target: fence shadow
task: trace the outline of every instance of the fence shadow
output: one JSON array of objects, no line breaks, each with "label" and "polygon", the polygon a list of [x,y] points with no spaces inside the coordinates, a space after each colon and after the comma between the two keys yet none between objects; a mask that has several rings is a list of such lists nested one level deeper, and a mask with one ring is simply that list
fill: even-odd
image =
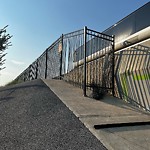
[{"label": "fence shadow", "polygon": [[150,90],[149,92],[150,86],[150,74],[149,70],[150,64],[150,51],[149,47],[141,46],[143,45],[137,45],[139,46],[129,48],[116,53],[115,56],[115,61],[116,65],[115,70],[115,88],[116,96],[117,96],[135,105],[136,106],[141,107],[149,111],[150,111]]}]

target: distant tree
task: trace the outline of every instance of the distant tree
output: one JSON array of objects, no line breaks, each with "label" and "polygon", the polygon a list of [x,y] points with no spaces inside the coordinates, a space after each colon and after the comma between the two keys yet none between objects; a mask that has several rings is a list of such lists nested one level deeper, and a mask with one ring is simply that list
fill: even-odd
[{"label": "distant tree", "polygon": [[8,26],[9,25],[6,26],[2,29],[0,29],[0,71],[6,67],[2,67],[4,64],[6,59],[4,59],[4,58],[7,53],[5,52],[6,50],[6,48],[7,50],[10,45],[11,47],[11,42],[9,42],[9,41],[12,36],[10,36],[10,35],[6,33],[6,29]]}]

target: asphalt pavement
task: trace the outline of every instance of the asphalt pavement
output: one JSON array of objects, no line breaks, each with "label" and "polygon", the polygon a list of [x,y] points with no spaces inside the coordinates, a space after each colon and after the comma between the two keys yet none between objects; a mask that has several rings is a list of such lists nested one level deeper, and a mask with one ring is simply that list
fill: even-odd
[{"label": "asphalt pavement", "polygon": [[0,150],[107,150],[98,139],[94,136],[68,108],[62,102],[43,82],[42,80],[34,80],[36,81],[27,82],[12,86],[0,88]]}]

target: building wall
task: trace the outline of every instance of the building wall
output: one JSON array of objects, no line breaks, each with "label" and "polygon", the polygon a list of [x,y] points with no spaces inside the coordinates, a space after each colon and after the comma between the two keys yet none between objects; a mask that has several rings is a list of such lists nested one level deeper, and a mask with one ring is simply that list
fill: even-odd
[{"label": "building wall", "polygon": [[115,35],[115,41],[118,42],[139,31],[150,26],[150,21],[149,17],[150,11],[150,2],[148,2],[148,3],[137,10],[121,20],[121,21],[118,22],[114,25],[102,32],[109,35]]}]

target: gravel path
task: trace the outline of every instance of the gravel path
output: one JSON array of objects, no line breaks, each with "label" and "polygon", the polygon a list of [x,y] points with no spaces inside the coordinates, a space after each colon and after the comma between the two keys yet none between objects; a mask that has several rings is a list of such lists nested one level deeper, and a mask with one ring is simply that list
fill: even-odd
[{"label": "gravel path", "polygon": [[59,99],[43,82],[42,80],[36,80],[29,82],[23,83],[13,86],[2,88],[0,88],[0,150],[107,150],[84,126],[78,119]]}]

